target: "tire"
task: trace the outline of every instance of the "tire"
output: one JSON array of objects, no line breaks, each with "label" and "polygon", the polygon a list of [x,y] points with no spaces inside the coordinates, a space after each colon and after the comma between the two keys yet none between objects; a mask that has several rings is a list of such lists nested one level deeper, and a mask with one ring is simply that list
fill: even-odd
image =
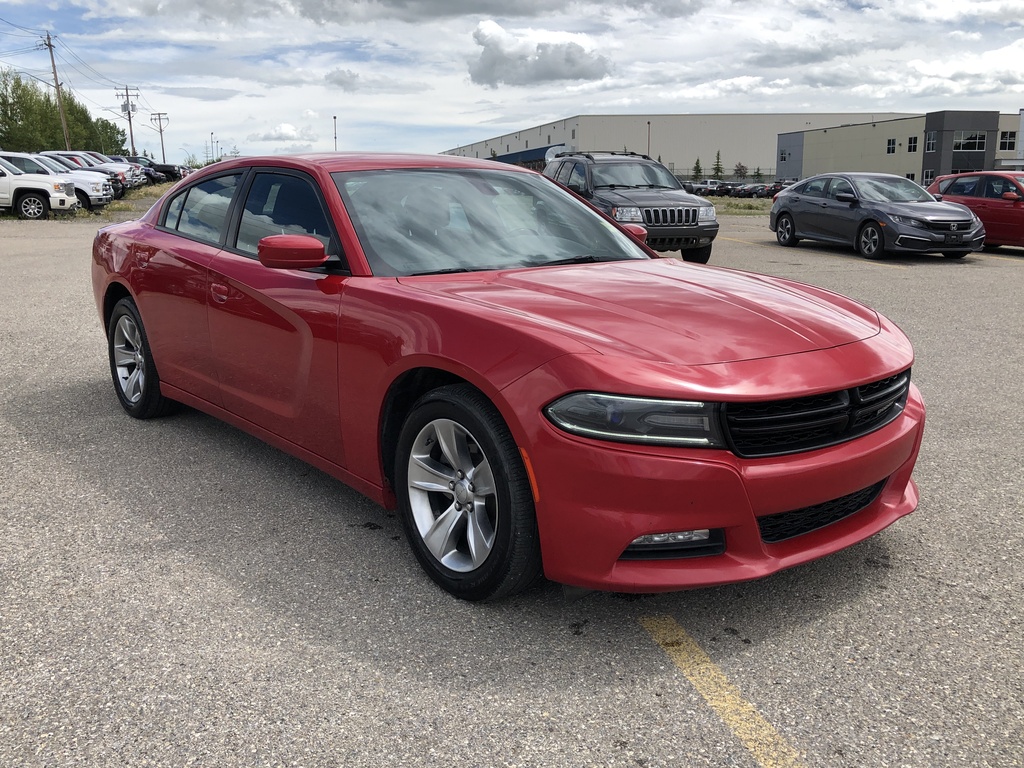
[{"label": "tire", "polygon": [[885,256],[883,235],[879,226],[874,221],[869,221],[862,226],[857,235],[856,244],[856,250],[863,257],[869,259],[879,259]]},{"label": "tire", "polygon": [[788,247],[795,246],[799,241],[795,234],[795,225],[792,217],[788,214],[781,214],[776,222],[776,236],[779,244]]},{"label": "tire", "polygon": [[531,486],[516,444],[498,411],[482,393],[465,383],[433,389],[418,400],[402,428],[396,453],[395,489],[408,542],[424,570],[442,588],[457,598],[472,601],[493,600],[525,590],[542,576],[539,543]]},{"label": "tire", "polygon": [[942,254],[945,258],[952,259],[962,259],[968,254],[965,252],[945,252]]},{"label": "tire", "polygon": [[707,264],[710,258],[712,250],[712,244],[703,247],[681,250],[681,256],[684,261],[692,263]]},{"label": "tire", "polygon": [[126,296],[115,305],[108,324],[108,355],[115,392],[121,405],[130,416],[137,419],[147,419],[165,415],[175,408],[176,403],[161,394],[159,377],[153,360],[146,332],[134,301]]},{"label": "tire", "polygon": [[88,195],[84,191],[76,189],[76,196],[79,201],[82,210],[93,212],[95,211],[95,207],[92,203]]},{"label": "tire", "polygon": [[17,214],[20,219],[35,220],[39,220],[47,218],[49,210],[48,200],[42,194],[35,192],[26,192],[18,200],[16,207]]}]

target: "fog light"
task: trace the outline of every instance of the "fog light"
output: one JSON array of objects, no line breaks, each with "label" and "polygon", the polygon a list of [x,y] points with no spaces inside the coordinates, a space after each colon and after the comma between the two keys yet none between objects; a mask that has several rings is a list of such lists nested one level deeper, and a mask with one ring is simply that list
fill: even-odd
[{"label": "fog light", "polygon": [[705,541],[709,540],[710,536],[710,529],[695,530],[653,534],[649,534],[638,537],[630,544],[630,547],[639,546]]}]

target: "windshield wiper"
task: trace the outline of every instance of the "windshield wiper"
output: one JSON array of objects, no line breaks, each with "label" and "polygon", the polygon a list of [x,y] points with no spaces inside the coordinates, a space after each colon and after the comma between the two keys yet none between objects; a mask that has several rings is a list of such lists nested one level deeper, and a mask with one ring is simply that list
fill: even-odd
[{"label": "windshield wiper", "polygon": [[455,268],[449,268],[412,273],[408,276],[420,276],[433,275],[450,274],[483,271],[479,268],[457,267]]},{"label": "windshield wiper", "polygon": [[595,184],[594,187],[597,188],[609,188],[613,189],[618,188],[635,188],[636,185],[626,184],[621,184],[611,183],[609,184]]},{"label": "windshield wiper", "polygon": [[535,263],[536,266],[548,266],[574,264],[592,263],[623,260],[619,257],[602,257],[591,254],[582,254],[553,261],[539,262]]}]

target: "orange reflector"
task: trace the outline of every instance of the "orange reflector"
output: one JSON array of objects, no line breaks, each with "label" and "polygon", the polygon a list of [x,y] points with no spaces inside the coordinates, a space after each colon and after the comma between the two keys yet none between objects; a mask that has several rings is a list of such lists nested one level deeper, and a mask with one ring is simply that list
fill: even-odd
[{"label": "orange reflector", "polygon": [[520,451],[529,480],[532,492],[534,502],[539,504],[539,493],[531,462],[527,454],[524,449],[520,448]]}]

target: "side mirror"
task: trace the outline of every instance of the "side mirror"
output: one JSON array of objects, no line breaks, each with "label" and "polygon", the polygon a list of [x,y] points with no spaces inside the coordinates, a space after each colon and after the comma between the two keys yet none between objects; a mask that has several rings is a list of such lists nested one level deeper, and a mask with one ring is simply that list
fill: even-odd
[{"label": "side mirror", "polygon": [[859,201],[855,194],[847,192],[841,192],[837,194],[835,199],[839,202],[850,203],[855,203]]},{"label": "side mirror", "polygon": [[648,232],[646,228],[638,224],[630,223],[624,223],[620,225],[633,237],[641,243],[646,243]]},{"label": "side mirror", "polygon": [[569,184],[567,187],[569,190],[585,198],[590,198],[591,196],[587,190],[578,184]]},{"label": "side mirror", "polygon": [[938,201],[942,201],[943,197],[941,194],[935,194],[932,195],[935,200]]},{"label": "side mirror", "polygon": [[1002,194],[1002,199],[1012,201],[1018,201],[1022,199],[1020,195],[1016,192],[1011,191],[1007,191]]},{"label": "side mirror", "polygon": [[307,235],[270,235],[259,240],[257,255],[259,260],[265,267],[273,269],[303,269],[321,266],[327,259],[323,243],[317,238]]}]

